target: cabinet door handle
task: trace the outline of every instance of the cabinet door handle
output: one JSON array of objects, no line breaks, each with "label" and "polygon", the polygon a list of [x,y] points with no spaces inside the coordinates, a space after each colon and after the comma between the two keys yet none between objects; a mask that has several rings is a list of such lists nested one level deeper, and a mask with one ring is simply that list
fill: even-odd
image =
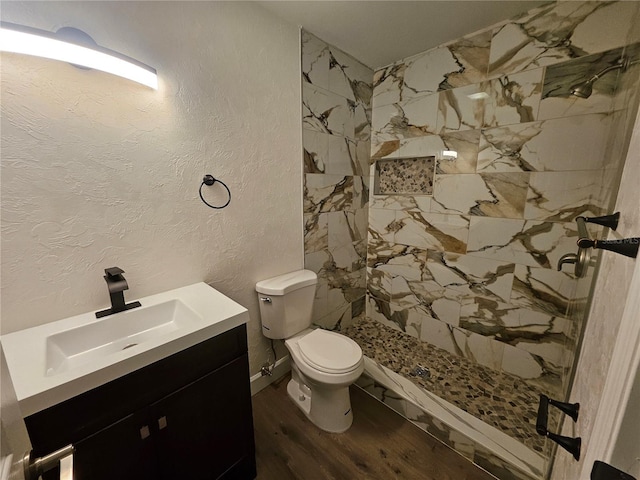
[{"label": "cabinet door handle", "polygon": [[140,428],[140,436],[143,440],[149,437],[150,435],[150,430],[148,426],[146,425],[145,425]]},{"label": "cabinet door handle", "polygon": [[161,430],[167,427],[167,420],[166,416],[163,416],[158,419],[158,426],[160,430]]}]

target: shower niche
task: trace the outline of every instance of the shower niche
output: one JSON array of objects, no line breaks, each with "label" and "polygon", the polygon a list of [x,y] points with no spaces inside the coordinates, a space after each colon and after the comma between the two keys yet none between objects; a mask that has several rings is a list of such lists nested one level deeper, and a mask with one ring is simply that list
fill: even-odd
[{"label": "shower niche", "polygon": [[426,156],[422,157],[411,157],[377,160],[376,164],[374,182],[374,195],[423,195],[432,196],[434,183],[435,169],[435,156]]}]

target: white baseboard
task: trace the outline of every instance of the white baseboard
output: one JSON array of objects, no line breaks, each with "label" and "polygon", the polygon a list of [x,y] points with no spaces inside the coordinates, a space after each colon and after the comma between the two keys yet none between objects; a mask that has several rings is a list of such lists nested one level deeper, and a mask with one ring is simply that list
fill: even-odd
[{"label": "white baseboard", "polygon": [[276,361],[271,377],[270,375],[263,376],[260,372],[252,376],[250,380],[251,395],[254,395],[266,387],[286,374],[290,371],[290,360],[288,355]]}]

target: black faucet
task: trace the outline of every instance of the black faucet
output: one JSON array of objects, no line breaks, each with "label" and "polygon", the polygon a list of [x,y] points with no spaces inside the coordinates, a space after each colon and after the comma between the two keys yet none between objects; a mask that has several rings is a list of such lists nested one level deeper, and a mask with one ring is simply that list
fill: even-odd
[{"label": "black faucet", "polygon": [[126,280],[123,276],[124,271],[117,267],[106,268],[104,278],[108,286],[111,303],[111,308],[96,312],[96,318],[101,318],[113,314],[141,306],[141,303],[137,301],[125,304],[124,291],[129,288]]}]

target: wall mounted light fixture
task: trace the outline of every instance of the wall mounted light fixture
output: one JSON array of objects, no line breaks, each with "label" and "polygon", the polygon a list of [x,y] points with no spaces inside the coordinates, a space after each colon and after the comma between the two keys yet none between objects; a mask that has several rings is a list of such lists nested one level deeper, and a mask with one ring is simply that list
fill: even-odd
[{"label": "wall mounted light fixture", "polygon": [[37,56],[67,62],[80,67],[99,70],[137,82],[154,89],[158,88],[157,74],[155,69],[136,60],[116,52],[97,45],[90,36],[80,30],[69,27],[62,28],[56,32],[51,32],[0,21],[0,51]]}]

